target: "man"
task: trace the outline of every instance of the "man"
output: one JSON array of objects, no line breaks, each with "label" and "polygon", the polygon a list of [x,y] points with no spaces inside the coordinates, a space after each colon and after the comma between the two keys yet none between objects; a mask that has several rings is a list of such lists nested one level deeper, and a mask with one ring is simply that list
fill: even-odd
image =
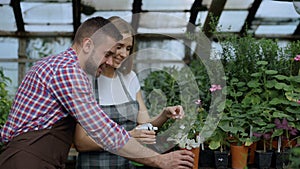
[{"label": "man", "polygon": [[[10,113],[7,122],[1,130],[1,139],[6,145],[3,152],[0,156],[0,169],[8,169],[13,168],[19,169],[64,168],[64,164],[73,138],[75,123],[78,122],[86,131],[91,138],[100,146],[107,150],[136,161],[148,165],[161,168],[190,168],[193,164],[193,154],[187,151],[178,151],[161,155],[141,145],[133,138],[129,136],[128,132],[111,120],[101,109],[98,105],[93,95],[91,87],[88,79],[86,73],[96,76],[100,75],[104,64],[112,65],[112,57],[116,49],[113,47],[117,41],[122,39],[122,37],[116,28],[107,20],[101,17],[95,17],[87,20],[79,27],[76,33],[72,47],[61,53],[55,56],[50,56],[43,59],[36,63],[27,73],[18,90]],[[174,109],[174,114],[181,113]]]}]

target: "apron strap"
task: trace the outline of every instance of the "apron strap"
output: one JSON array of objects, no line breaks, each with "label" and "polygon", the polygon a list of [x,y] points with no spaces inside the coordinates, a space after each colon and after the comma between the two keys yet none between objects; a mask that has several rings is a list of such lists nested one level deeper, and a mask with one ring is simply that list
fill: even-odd
[{"label": "apron strap", "polygon": [[122,85],[124,91],[126,95],[129,100],[130,101],[134,101],[131,96],[127,89],[125,83],[124,85],[124,81],[122,75],[119,71],[116,71]]}]

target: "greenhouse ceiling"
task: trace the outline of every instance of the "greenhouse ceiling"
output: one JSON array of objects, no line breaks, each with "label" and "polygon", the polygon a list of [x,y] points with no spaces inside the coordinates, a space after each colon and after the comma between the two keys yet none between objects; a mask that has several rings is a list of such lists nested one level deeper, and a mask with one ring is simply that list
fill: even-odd
[{"label": "greenhouse ceiling", "polygon": [[[84,20],[90,17],[99,15],[105,17],[109,17],[115,15],[122,17],[133,25],[139,35],[156,34],[163,34],[182,35],[188,31],[195,31],[195,26],[200,28],[209,37],[213,36],[210,30],[217,29],[217,31],[226,33],[228,32],[242,35],[246,32],[251,32],[257,37],[276,38],[294,40],[300,39],[300,14],[296,12],[297,7],[300,2],[288,0],[20,0],[0,0],[0,12],[3,16],[0,19],[0,37],[11,37],[60,36],[72,36],[73,33]],[[218,23],[212,26],[211,22]],[[214,20],[209,16],[214,16]]]}]

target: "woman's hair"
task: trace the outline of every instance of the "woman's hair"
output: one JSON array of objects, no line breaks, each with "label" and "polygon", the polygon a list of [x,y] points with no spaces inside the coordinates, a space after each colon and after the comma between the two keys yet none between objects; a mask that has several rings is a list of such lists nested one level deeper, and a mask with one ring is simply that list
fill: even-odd
[{"label": "woman's hair", "polygon": [[117,41],[121,40],[123,38],[119,31],[114,24],[112,24],[109,20],[99,16],[97,17],[93,17],[88,19],[80,25],[77,31],[76,32],[74,39],[73,44],[77,44],[81,45],[84,38],[92,38],[93,40],[94,41],[100,44],[102,43],[106,43],[106,37],[108,36],[116,40]]},{"label": "woman's hair", "polygon": [[[130,24],[121,18],[117,16],[113,16],[108,19],[109,20],[114,24],[121,34],[127,34],[132,35],[133,41],[133,45],[134,46],[135,39],[134,38],[135,32]],[[133,47],[132,48],[130,52],[130,55],[125,59],[118,70],[124,74],[127,74],[131,72],[133,65],[133,54],[132,56],[133,51]]]}]

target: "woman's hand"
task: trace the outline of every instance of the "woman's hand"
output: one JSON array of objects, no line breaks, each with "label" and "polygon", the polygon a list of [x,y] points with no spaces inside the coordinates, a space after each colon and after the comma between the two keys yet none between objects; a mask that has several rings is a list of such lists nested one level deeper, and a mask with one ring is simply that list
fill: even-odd
[{"label": "woman's hand", "polygon": [[155,131],[143,130],[134,128],[133,130],[129,131],[129,134],[133,137],[139,142],[142,144],[155,144],[156,142],[156,133]]},{"label": "woman's hand", "polygon": [[184,115],[184,112],[182,106],[178,105],[179,106],[173,106],[164,108],[163,113],[164,116],[168,118],[175,119],[182,119]]}]

